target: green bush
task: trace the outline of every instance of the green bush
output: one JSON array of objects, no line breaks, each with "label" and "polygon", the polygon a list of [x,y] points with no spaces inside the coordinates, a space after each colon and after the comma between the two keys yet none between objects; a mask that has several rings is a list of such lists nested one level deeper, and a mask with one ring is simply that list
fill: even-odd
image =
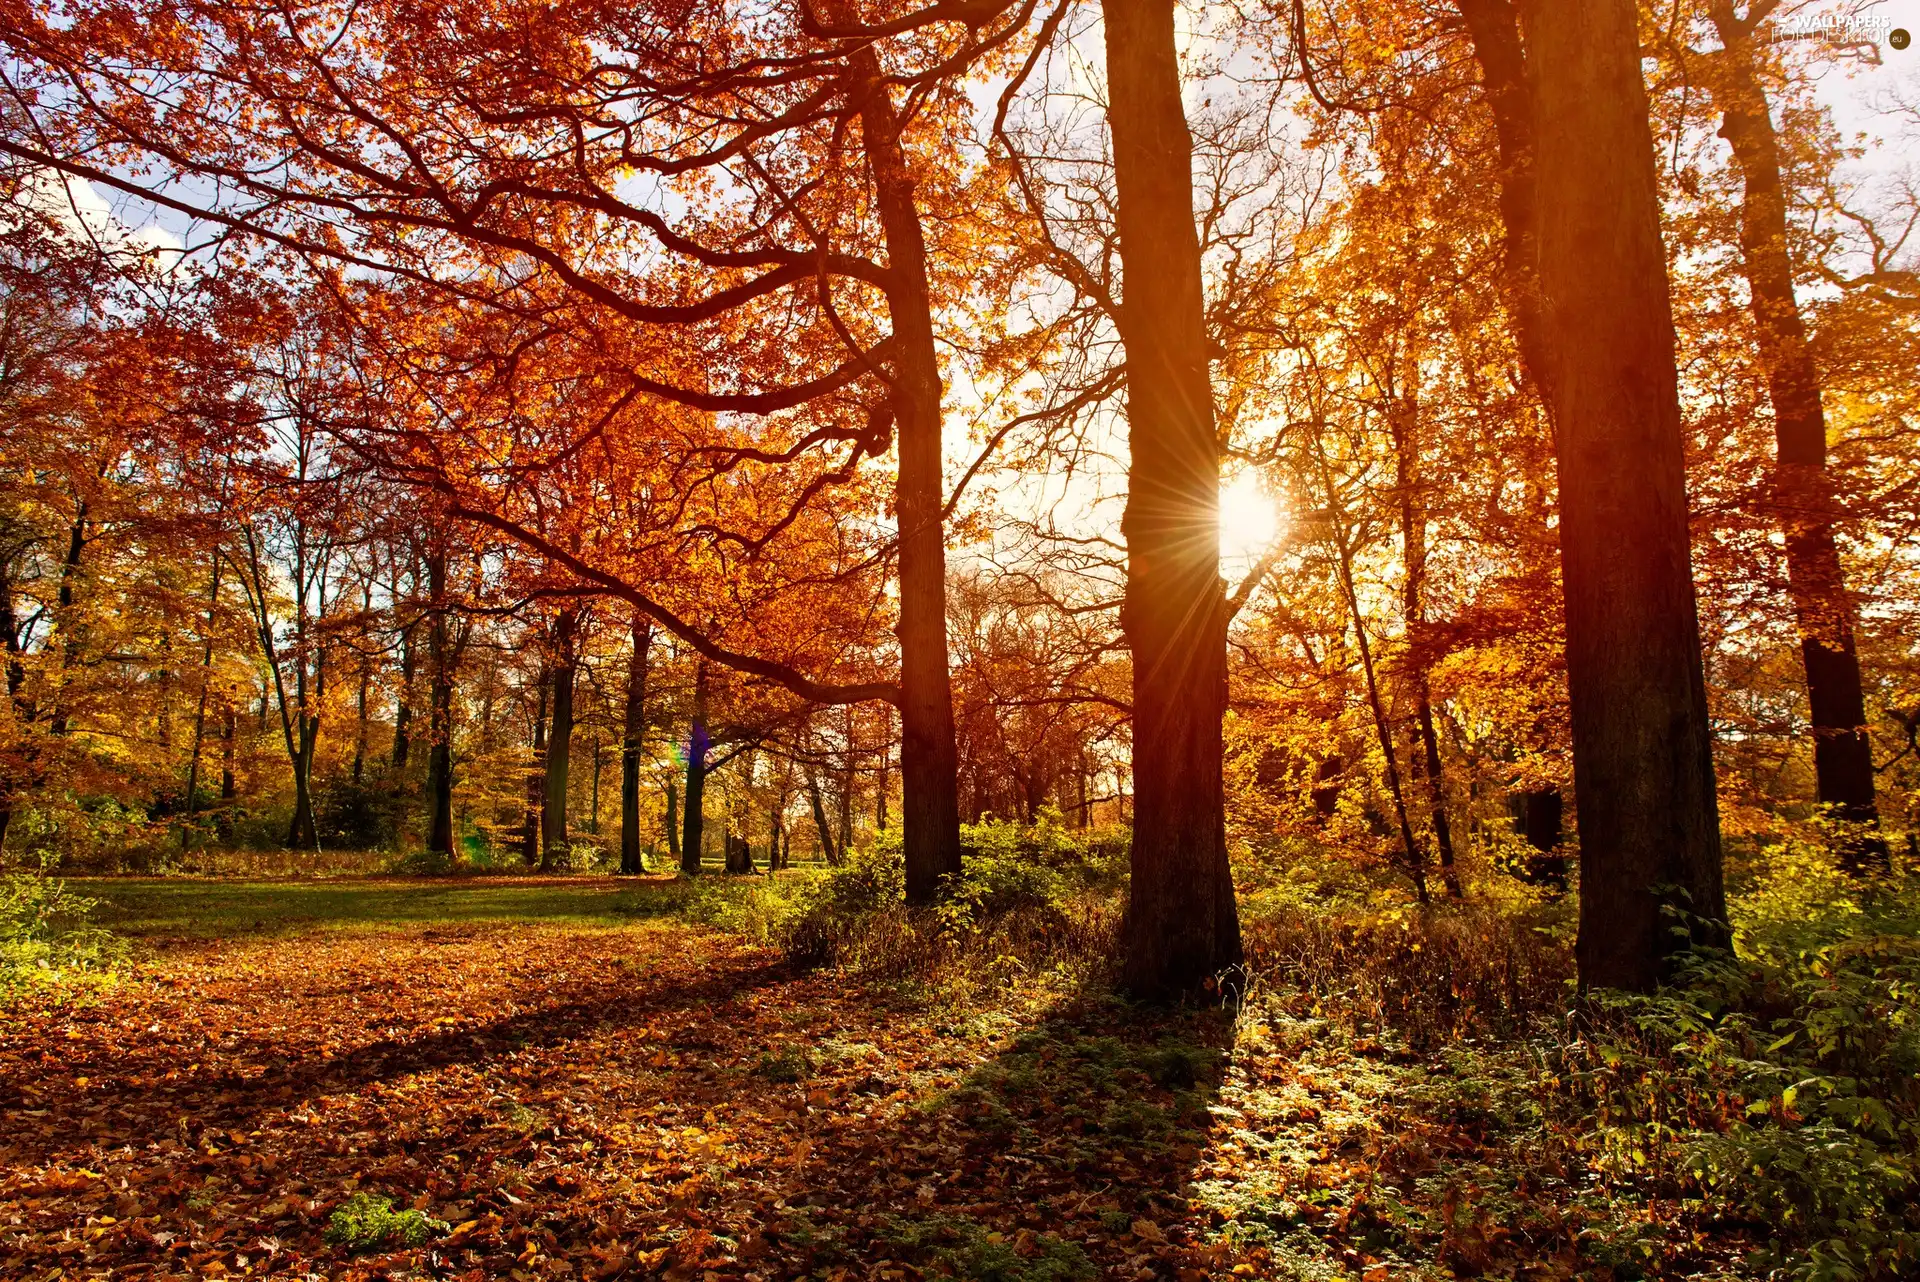
[{"label": "green bush", "polygon": [[96,902],[69,892],[61,881],[42,875],[11,873],[0,879],[0,991],[36,983],[108,976],[120,968],[127,954],[124,942],[87,920]]},{"label": "green bush", "polygon": [[1076,830],[1064,826],[1059,812],[1048,809],[1030,826],[991,819],[962,827],[962,871],[947,889],[942,908],[950,924],[964,928],[1014,911],[1053,909],[1086,892],[1115,892],[1125,883],[1130,846],[1127,833],[1104,830]]},{"label": "green bush", "polygon": [[1012,982],[1036,968],[1060,964],[1101,964],[1112,957],[1128,849],[1124,832],[1069,830],[1056,813],[1046,812],[1031,826],[996,820],[962,826],[963,866],[930,912],[904,908],[904,868],[898,830],[890,830],[841,865],[796,881],[770,934],[800,964],[841,964],[902,980],[959,984]]},{"label": "green bush", "polygon": [[1920,1266],[1920,928],[1920,881],[1905,873],[1868,882],[1846,877],[1806,848],[1788,849],[1734,898],[1735,948],[1694,957],[1671,988],[1651,997],[1598,994],[1594,1034],[1561,1049],[1569,1088],[1594,1111],[1594,1127],[1618,1167],[1651,1165],[1689,1183],[1717,1215],[1765,1226],[1769,1242],[1755,1263],[1786,1278],[1833,1282],[1912,1276]]},{"label": "green bush", "polygon": [[323,1237],[327,1243],[352,1252],[372,1251],[385,1247],[418,1247],[449,1228],[447,1222],[429,1217],[419,1210],[394,1211],[390,1198],[362,1192],[355,1195],[333,1211]]},{"label": "green bush", "polygon": [[1080,1247],[1049,1234],[1023,1233],[1011,1241],[987,1232],[974,1222],[953,1216],[937,1215],[920,1220],[889,1216],[882,1223],[880,1235],[898,1254],[932,1267],[937,1272],[977,1282],[1085,1282],[1098,1274]]},{"label": "green bush", "polygon": [[1910,867],[1867,879],[1849,873],[1836,855],[1839,839],[1816,830],[1729,858],[1732,948],[1689,956],[1668,985],[1654,994],[1573,991],[1569,905],[1515,901],[1387,910],[1318,911],[1272,900],[1249,913],[1246,937],[1256,993],[1293,1025],[1302,1016],[1343,1025],[1342,1036],[1392,1055],[1426,1050],[1444,1071],[1409,1071],[1407,1097],[1438,1123],[1473,1130],[1533,1187],[1585,1186],[1573,1205],[1582,1262],[1620,1277],[1649,1275],[1662,1251],[1675,1250],[1676,1222],[1647,1223],[1646,1207],[1666,1205],[1697,1231],[1747,1240],[1754,1257],[1742,1273],[1794,1282],[1864,1282],[1920,1276],[1920,879]]}]

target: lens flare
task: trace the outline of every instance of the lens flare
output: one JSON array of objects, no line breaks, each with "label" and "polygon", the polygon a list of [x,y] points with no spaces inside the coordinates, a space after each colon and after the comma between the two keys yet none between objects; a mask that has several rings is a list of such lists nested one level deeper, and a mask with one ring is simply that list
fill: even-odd
[{"label": "lens flare", "polygon": [[1223,559],[1230,561],[1255,561],[1270,548],[1280,532],[1280,517],[1276,501],[1264,490],[1257,472],[1250,469],[1240,473],[1223,486],[1220,498],[1220,552]]}]

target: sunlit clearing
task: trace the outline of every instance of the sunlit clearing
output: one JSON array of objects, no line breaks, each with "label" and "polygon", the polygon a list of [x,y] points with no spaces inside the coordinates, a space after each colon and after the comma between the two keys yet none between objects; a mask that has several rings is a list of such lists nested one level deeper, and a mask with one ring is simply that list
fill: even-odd
[{"label": "sunlit clearing", "polygon": [[1222,488],[1220,499],[1220,552],[1223,559],[1234,561],[1253,561],[1266,553],[1280,532],[1280,519],[1275,500],[1263,489],[1256,471],[1242,471]]}]

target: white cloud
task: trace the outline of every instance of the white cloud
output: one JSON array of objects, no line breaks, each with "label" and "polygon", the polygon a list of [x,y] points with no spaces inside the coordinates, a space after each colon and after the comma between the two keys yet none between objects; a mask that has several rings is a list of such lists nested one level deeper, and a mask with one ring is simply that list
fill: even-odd
[{"label": "white cloud", "polygon": [[116,215],[112,206],[87,180],[42,169],[33,171],[21,185],[21,201],[28,207],[51,218],[76,239],[88,240],[108,252],[155,257],[160,267],[169,272],[178,267],[185,255],[185,245],[176,234],[154,223],[131,229]]}]

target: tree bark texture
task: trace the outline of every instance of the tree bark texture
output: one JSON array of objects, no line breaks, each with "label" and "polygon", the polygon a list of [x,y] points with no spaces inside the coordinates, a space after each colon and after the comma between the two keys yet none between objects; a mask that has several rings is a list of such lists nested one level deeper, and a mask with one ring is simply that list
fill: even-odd
[{"label": "tree bark texture", "polygon": [[621,810],[620,869],[623,874],[636,875],[643,872],[640,835],[640,771],[646,723],[645,714],[652,633],[651,621],[637,610],[633,617],[623,727],[621,766]]},{"label": "tree bark texture", "polygon": [[[1724,46],[1712,59],[1709,83],[1744,183],[1740,234],[1743,262],[1774,418],[1776,457],[1772,502],[1785,539],[1789,591],[1795,613],[1808,692],[1818,798],[1838,819],[1877,826],[1875,784],[1856,641],[1859,613],[1847,590],[1835,532],[1837,502],[1827,466],[1827,433],[1818,368],[1797,299],[1788,242],[1786,200],[1777,135],[1755,64],[1752,23],[1737,19],[1730,3],[1718,0],[1709,9]],[[1885,841],[1852,842],[1855,854],[1886,860]]]},{"label": "tree bark texture", "polygon": [[1219,572],[1219,448],[1215,433],[1198,236],[1193,213],[1192,143],[1183,109],[1172,0],[1103,0],[1123,294],[1119,323],[1128,365],[1129,493],[1122,525],[1128,549],[1128,578],[1121,620],[1133,660],[1135,794],[1131,885],[1125,932],[1124,983],[1143,998],[1189,990],[1241,957],[1240,931],[1224,837],[1223,720],[1226,701],[1225,590]]},{"label": "tree bark texture", "polygon": [[1555,426],[1581,890],[1577,963],[1583,985],[1646,990],[1661,979],[1666,958],[1688,939],[1666,909],[1687,912],[1698,936],[1721,937],[1725,913],[1714,775],[1690,551],[1685,469],[1671,308],[1660,226],[1655,160],[1632,0],[1521,0],[1534,103],[1540,343]]}]

